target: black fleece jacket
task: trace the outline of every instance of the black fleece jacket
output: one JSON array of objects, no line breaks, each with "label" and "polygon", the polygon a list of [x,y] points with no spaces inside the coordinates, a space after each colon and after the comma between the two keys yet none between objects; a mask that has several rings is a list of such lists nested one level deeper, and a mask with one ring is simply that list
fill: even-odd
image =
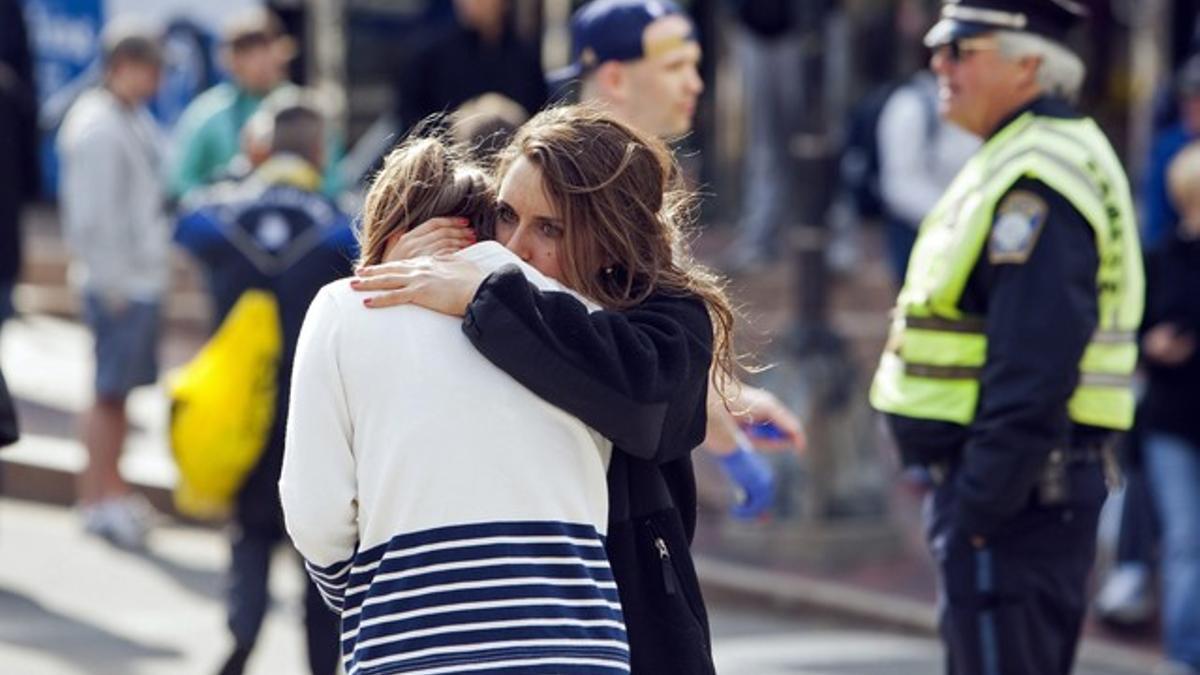
[{"label": "black fleece jacket", "polygon": [[606,545],[622,603],[629,637],[633,672],[659,675],[713,673],[707,618],[688,548],[695,528],[696,496],[690,453],[704,438],[707,379],[712,356],[712,326],[705,304],[698,297],[656,293],[629,310],[588,312],[584,305],[566,293],[542,292],[530,285],[515,267],[499,269],[485,280],[467,309],[462,330],[485,357],[541,397],[577,417],[615,443],[608,475],[610,506]]}]

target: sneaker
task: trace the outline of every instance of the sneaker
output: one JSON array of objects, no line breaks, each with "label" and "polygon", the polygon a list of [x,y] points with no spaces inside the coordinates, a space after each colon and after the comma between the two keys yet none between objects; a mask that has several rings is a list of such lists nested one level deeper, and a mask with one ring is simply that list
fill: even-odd
[{"label": "sneaker", "polygon": [[149,525],[144,514],[137,505],[126,497],[119,497],[106,500],[84,508],[85,531],[104,538],[120,548],[131,550],[143,550]]},{"label": "sneaker", "polygon": [[101,503],[94,503],[81,506],[78,509],[84,532],[94,535],[100,535],[104,528]]},{"label": "sneaker", "polygon": [[1149,621],[1155,611],[1152,584],[1152,576],[1147,566],[1137,563],[1125,563],[1118,566],[1111,571],[1097,595],[1095,606],[1098,617],[1107,622],[1127,626],[1139,624]]},{"label": "sneaker", "polygon": [[117,499],[135,520],[141,523],[145,529],[149,530],[158,525],[162,519],[162,515],[141,493],[131,492]]}]

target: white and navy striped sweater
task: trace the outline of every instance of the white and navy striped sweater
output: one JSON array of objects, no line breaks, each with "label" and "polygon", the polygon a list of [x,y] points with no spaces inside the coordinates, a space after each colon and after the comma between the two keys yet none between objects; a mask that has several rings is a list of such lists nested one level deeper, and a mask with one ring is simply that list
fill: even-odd
[{"label": "white and navy striped sweater", "polygon": [[[608,506],[604,472],[612,446],[577,420],[532,394],[482,357],[461,332],[460,320],[412,306],[369,311],[344,280],[325,287],[311,305],[297,348],[280,492],[289,533],[330,605],[341,614],[343,658],[348,675],[484,672],[537,673],[628,673],[628,648],[617,590],[603,548]],[[497,244],[484,242],[460,253],[489,271],[518,260]],[[555,284],[524,265],[527,278],[544,289],[557,290]]]}]

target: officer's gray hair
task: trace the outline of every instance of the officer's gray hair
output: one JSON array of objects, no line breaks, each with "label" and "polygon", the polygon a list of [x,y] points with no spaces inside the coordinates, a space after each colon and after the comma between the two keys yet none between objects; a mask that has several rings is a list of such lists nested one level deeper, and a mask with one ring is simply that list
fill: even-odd
[{"label": "officer's gray hair", "polygon": [[1001,55],[1013,60],[1028,56],[1039,57],[1041,61],[1036,77],[1043,92],[1061,97],[1073,102],[1078,99],[1086,74],[1086,68],[1082,59],[1066,47],[1057,42],[1036,34],[1013,31],[995,31],[995,35]]}]

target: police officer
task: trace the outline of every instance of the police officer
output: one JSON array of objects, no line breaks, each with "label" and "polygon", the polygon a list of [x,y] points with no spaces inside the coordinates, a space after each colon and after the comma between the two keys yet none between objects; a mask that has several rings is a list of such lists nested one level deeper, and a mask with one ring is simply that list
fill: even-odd
[{"label": "police officer", "polygon": [[1086,74],[1082,61],[1062,44],[1068,30],[1085,16],[1085,9],[1071,0],[960,0],[944,4],[940,20],[925,37],[938,78],[941,114],[985,140],[922,225],[871,394],[872,405],[887,414],[905,463],[926,465],[936,484],[928,503],[928,538],[941,575],[940,622],[951,674],[1065,675],[1071,671],[1085,609],[1085,583],[1094,555],[1097,518],[1106,490],[1101,458],[1115,431],[1129,428],[1134,414],[1130,377],[1138,354],[1134,334],[1142,315],[1144,278],[1128,182],[1118,159],[1097,124],[1071,106]]}]

